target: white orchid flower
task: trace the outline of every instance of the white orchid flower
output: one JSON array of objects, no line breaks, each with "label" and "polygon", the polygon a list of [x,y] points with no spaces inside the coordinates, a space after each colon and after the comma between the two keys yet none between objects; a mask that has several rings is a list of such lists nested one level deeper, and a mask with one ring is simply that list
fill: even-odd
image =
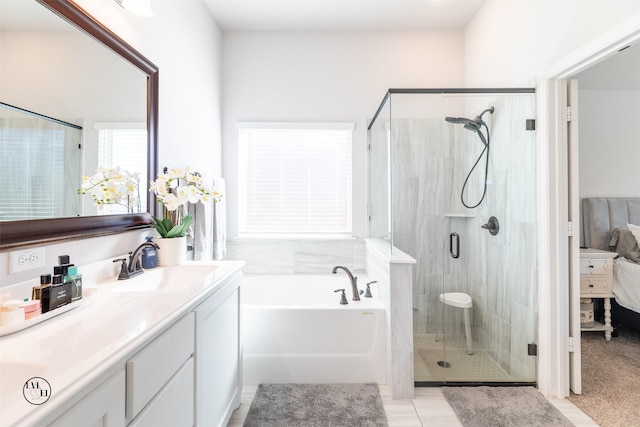
[{"label": "white orchid flower", "polygon": [[139,172],[131,173],[118,167],[114,168],[106,168],[101,166],[97,168],[95,175],[91,177],[85,176],[82,177],[83,182],[78,192],[80,194],[90,194],[93,198],[96,205],[101,206],[107,204],[119,204],[131,208],[133,202],[139,201]]}]

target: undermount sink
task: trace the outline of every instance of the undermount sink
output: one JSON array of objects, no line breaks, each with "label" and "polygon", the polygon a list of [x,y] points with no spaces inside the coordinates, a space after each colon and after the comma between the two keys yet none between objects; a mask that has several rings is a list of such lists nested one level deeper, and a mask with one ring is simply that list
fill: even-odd
[{"label": "undermount sink", "polygon": [[210,281],[209,276],[214,273],[217,267],[215,265],[183,264],[183,265],[168,267],[161,267],[154,269],[144,270],[144,273],[127,280],[120,280],[117,285],[112,288],[112,292],[174,292],[195,285],[206,285]]}]

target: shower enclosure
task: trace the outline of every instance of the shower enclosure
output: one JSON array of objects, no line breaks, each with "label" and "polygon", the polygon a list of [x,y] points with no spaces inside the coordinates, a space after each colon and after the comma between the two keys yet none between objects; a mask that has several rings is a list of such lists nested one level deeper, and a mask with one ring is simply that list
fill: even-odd
[{"label": "shower enclosure", "polygon": [[369,126],[369,235],[387,240],[391,252],[398,249],[414,257],[413,286],[414,379],[416,385],[506,383],[534,383],[536,379],[536,341],[535,136],[534,127],[535,89],[389,89]]}]

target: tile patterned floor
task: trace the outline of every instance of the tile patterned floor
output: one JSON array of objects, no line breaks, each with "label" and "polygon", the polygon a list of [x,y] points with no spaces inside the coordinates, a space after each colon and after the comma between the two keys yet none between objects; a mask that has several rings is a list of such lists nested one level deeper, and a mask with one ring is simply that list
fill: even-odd
[{"label": "tile patterned floor", "polygon": [[[392,400],[387,385],[378,385],[388,421],[389,427],[462,427],[452,409],[442,394],[440,388],[432,387],[415,388],[415,398]],[[548,399],[555,406],[572,422],[578,427],[599,427],[591,419],[566,399]],[[234,412],[228,424],[229,427],[242,427],[252,400],[257,390],[257,386],[245,386],[243,390],[240,407]]]},{"label": "tile patterned floor", "polygon": [[[416,381],[441,381],[488,382],[513,380],[486,352],[480,349],[475,344],[473,355],[468,355],[466,348],[466,341],[464,335],[458,336],[448,336],[435,342],[435,335],[414,335],[414,377]],[[447,362],[451,365],[447,368],[438,366],[437,362],[442,360]],[[446,346],[443,344],[446,339]]]}]

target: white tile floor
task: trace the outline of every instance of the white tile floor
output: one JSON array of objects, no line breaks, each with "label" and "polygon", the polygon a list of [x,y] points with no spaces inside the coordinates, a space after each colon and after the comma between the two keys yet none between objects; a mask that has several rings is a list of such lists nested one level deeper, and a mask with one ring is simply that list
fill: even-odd
[{"label": "white tile floor", "polygon": [[[415,334],[413,339],[414,349],[414,380],[419,381],[478,382],[515,381],[490,356],[474,342],[473,348],[473,354],[469,355],[467,349],[466,339],[464,335],[447,335],[438,337],[434,334]],[[438,365],[439,361],[445,361],[449,363],[447,369]]]},{"label": "white tile floor", "polygon": [[[413,399],[392,400],[387,385],[380,385],[379,390],[390,427],[420,427],[425,426],[434,427],[445,426],[450,427],[461,426],[455,414],[438,387],[423,387],[415,388],[415,395]],[[578,427],[597,427],[596,423],[566,399],[548,399],[555,406],[572,422]],[[240,407],[234,412],[228,424],[229,427],[241,427],[243,424],[253,398],[258,386],[245,386],[243,390]]]}]

